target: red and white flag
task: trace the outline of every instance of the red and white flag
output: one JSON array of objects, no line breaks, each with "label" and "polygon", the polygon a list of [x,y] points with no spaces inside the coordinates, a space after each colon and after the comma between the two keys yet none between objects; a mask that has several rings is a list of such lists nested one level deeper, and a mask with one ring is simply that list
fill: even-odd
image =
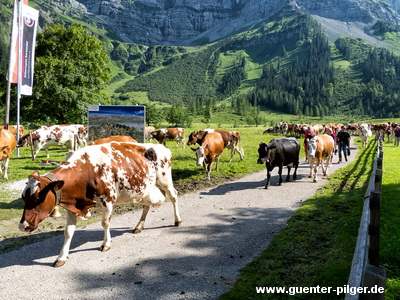
[{"label": "red and white flag", "polygon": [[39,11],[28,6],[29,5],[22,4],[22,16],[20,22],[20,37],[21,39],[20,44],[22,52],[21,65],[20,69],[21,73],[21,80],[18,84],[20,94],[25,95],[32,95],[34,67],[35,52],[36,36],[37,27],[39,15]]},{"label": "red and white flag", "polygon": [[[12,83],[18,83],[18,87],[20,94],[27,95],[32,95],[33,79],[34,67],[35,51],[36,35],[39,13],[37,10],[32,8],[27,5],[28,1],[24,0],[21,6],[20,19],[16,12],[18,5],[16,0],[14,2],[13,32],[12,32],[10,60],[10,79]],[[18,54],[19,45],[21,48],[21,66],[18,66]],[[18,71],[21,71],[21,81],[18,80]]]},{"label": "red and white flag", "polygon": [[18,83],[18,1],[14,0],[13,18],[11,38],[11,45],[10,50],[11,48],[10,57],[10,62],[9,73],[8,75],[10,79],[11,83]]}]

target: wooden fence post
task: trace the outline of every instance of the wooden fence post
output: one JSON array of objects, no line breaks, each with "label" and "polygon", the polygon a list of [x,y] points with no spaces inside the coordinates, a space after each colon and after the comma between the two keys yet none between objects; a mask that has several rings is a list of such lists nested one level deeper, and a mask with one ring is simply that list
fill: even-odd
[{"label": "wooden fence post", "polygon": [[29,133],[29,140],[31,152],[32,160],[34,160],[34,152],[33,141],[31,131]]},{"label": "wooden fence post", "polygon": [[375,190],[380,192],[382,189],[382,169],[376,169],[375,172],[375,184],[374,188]]},{"label": "wooden fence post", "polygon": [[371,191],[370,202],[370,218],[369,233],[370,237],[369,254],[369,263],[374,266],[379,267],[379,255],[380,233],[380,200],[381,192],[375,190]]}]

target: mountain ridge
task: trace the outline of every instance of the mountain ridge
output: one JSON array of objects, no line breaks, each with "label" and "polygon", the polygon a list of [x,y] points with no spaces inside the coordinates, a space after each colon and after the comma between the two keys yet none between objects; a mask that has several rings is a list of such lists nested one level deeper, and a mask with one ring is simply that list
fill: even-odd
[{"label": "mountain ridge", "polygon": [[[209,43],[228,36],[236,32],[254,28],[257,24],[266,22],[278,16],[284,16],[296,12],[306,13],[315,16],[316,21],[325,20],[334,20],[338,24],[354,26],[354,24],[365,32],[378,20],[393,24],[400,25],[400,0],[383,1],[347,0],[327,0],[323,1],[307,0],[204,0],[200,3],[192,0],[59,0],[57,2],[77,7],[113,29],[116,34],[125,42],[149,45],[196,45]],[[339,35],[332,33],[335,38]]]}]

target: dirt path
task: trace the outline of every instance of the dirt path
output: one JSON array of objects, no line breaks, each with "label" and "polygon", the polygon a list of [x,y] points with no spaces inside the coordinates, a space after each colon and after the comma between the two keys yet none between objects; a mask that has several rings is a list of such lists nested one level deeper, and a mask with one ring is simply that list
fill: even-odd
[{"label": "dirt path", "polygon": [[[56,269],[51,267],[61,248],[64,237],[59,236],[37,243],[25,246],[21,249],[0,255],[0,299],[138,299],[142,300],[193,299],[215,299],[230,288],[241,269],[263,250],[267,247],[274,235],[279,232],[302,202],[314,194],[328,180],[320,178],[319,183],[312,183],[308,177],[309,165],[302,162],[298,172],[300,180],[277,186],[277,170],[273,171],[270,189],[264,190],[266,171],[259,172],[215,188],[180,196],[180,206],[183,222],[180,227],[173,227],[173,216],[172,205],[168,203],[156,209],[152,209],[148,216],[145,230],[139,235],[131,234],[132,228],[138,221],[141,212],[130,213],[114,217],[111,223],[111,232],[113,239],[112,249],[104,253],[97,251],[103,237],[103,231],[99,223],[93,224],[77,231],[72,241],[70,258],[66,265]],[[336,156],[330,174],[348,163],[337,164]],[[349,162],[353,161],[357,151],[353,149]]]}]

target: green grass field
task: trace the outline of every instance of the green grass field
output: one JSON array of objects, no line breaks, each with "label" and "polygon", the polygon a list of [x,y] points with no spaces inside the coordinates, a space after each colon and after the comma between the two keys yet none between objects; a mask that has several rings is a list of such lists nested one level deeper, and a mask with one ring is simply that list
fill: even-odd
[{"label": "green grass field", "polygon": [[395,148],[392,144],[386,143],[383,149],[384,153],[383,164],[383,182],[381,204],[381,266],[387,270],[387,276],[385,298],[391,300],[400,299],[400,259],[399,255],[400,243],[400,172],[400,147]]}]

